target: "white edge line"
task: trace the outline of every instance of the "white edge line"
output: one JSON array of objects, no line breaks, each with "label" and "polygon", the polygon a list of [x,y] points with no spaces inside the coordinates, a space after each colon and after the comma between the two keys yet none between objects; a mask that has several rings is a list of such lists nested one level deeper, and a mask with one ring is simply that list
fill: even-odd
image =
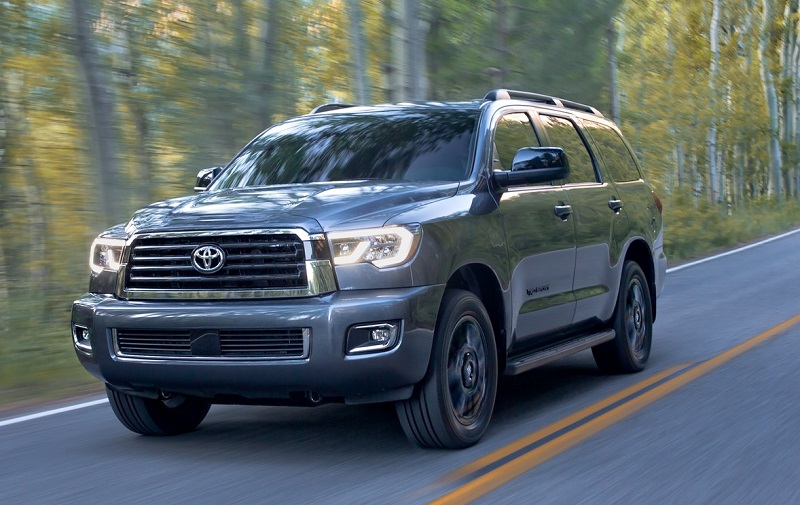
[{"label": "white edge line", "polygon": [[741,252],[774,241],[787,237],[800,232],[800,228],[799,228],[792,231],[755,243],[720,254],[671,268],[665,272],[670,273],[675,272],[710,261]]},{"label": "white edge line", "polygon": [[98,399],[100,400],[91,401],[55,409],[25,416],[0,421],[0,427],[16,424],[28,421],[50,416],[71,411],[90,407],[103,404],[108,402],[108,399]]},{"label": "white edge line", "polygon": [[[107,398],[91,401],[29,415],[0,421],[0,427],[16,424],[28,421],[50,416],[103,404],[108,402]],[[671,273],[740,252],[774,241],[787,237],[800,232],[800,228],[753,244],[752,244],[720,254],[675,267],[666,270],[667,273]]]}]

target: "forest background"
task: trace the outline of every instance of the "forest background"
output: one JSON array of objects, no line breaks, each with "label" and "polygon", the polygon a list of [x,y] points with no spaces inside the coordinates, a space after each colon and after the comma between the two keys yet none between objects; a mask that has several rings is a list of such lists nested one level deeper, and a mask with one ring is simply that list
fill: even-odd
[{"label": "forest background", "polygon": [[69,337],[70,302],[84,293],[88,280],[88,248],[93,237],[107,226],[125,221],[133,210],[152,201],[191,193],[197,170],[226,163],[244,143],[267,126],[327,102],[375,103],[414,100],[457,100],[483,97],[489,89],[502,87],[534,91],[592,104],[621,125],[665,204],[666,250],[672,260],[686,258],[800,224],[800,15],[797,0],[225,0],[0,0],[0,404],[60,395],[100,386],[76,362]]}]

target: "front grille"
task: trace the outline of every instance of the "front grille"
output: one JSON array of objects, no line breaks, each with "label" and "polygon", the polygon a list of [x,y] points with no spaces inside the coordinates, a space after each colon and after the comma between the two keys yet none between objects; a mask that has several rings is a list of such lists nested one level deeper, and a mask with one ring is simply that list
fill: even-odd
[{"label": "front grille", "polygon": [[[146,236],[134,240],[126,272],[125,290],[135,295],[135,291],[211,291],[305,289],[308,284],[303,243],[298,236],[290,233],[272,234],[268,233],[254,234],[235,234],[160,236]],[[195,269],[192,262],[192,252],[204,245],[215,245],[224,251],[226,259],[223,267],[217,272],[206,274]]]},{"label": "front grille", "polygon": [[165,358],[228,359],[300,359],[308,356],[310,329],[292,328],[290,329],[270,329],[176,330],[118,329],[114,331],[114,349],[117,356],[135,358]]}]

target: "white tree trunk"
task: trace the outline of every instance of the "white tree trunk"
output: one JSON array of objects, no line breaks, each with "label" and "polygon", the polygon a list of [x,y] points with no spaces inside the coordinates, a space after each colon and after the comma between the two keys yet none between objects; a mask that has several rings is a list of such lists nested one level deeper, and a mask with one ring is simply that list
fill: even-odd
[{"label": "white tree trunk", "polygon": [[787,19],[787,33],[789,40],[787,51],[789,53],[788,60],[786,64],[790,81],[790,89],[786,92],[790,97],[790,108],[784,112],[788,119],[791,127],[787,134],[787,142],[793,145],[793,154],[789,180],[791,184],[789,194],[796,199],[799,195],[797,182],[798,166],[800,162],[800,136],[798,127],[800,118],[800,74],[800,39],[798,35],[800,31],[800,22],[798,22],[798,14],[800,14],[800,0],[792,0],[789,5],[789,15]]},{"label": "white tree trunk", "polygon": [[[785,84],[781,98],[781,138],[785,149],[783,154],[787,155],[786,162],[792,164],[788,167],[791,175],[794,163],[794,153],[790,151],[788,146],[794,140],[796,127],[795,122],[795,111],[797,107],[794,90],[797,77],[794,73],[795,48],[797,44],[797,24],[795,18],[798,7],[798,0],[791,0],[785,7],[784,16],[785,22],[780,59],[781,65],[781,81]],[[786,180],[786,195],[791,197],[794,193],[794,186],[790,175]]]},{"label": "white tree trunk", "polygon": [[510,30],[508,12],[508,6],[506,0],[497,0],[496,4],[497,22],[496,29],[498,47],[496,56],[498,64],[496,68],[498,70],[496,78],[497,83],[497,87],[502,88],[507,85],[508,75],[509,46]]},{"label": "white tree trunk", "polygon": [[405,14],[407,10],[406,5],[407,0],[393,0],[391,4],[390,24],[391,28],[391,64],[389,68],[390,97],[391,101],[400,102],[409,100],[411,96],[409,69],[410,62],[407,19]]},{"label": "white tree trunk", "polygon": [[782,176],[782,165],[780,145],[778,98],[771,67],[771,61],[769,55],[769,41],[772,30],[772,0],[763,0],[762,25],[759,43],[759,57],[762,68],[762,82],[768,109],[770,133],[769,152],[770,163],[769,178],[769,194],[779,199],[783,199]]},{"label": "white tree trunk", "polygon": [[716,81],[717,81],[720,53],[719,48],[720,4],[720,0],[713,0],[713,10],[709,37],[710,41],[711,57],[709,76],[710,101],[712,116],[707,139],[708,154],[709,176],[708,198],[713,203],[718,202],[720,197],[717,192],[719,184],[718,183],[717,142],[718,135],[716,114],[717,112],[717,91]]},{"label": "white tree trunk", "polygon": [[426,70],[427,69],[425,48],[427,37],[427,27],[422,25],[421,14],[421,5],[420,0],[405,0],[405,14],[407,30],[408,52],[409,57],[408,66],[408,71],[410,95],[412,100],[427,100],[428,88]]},{"label": "white tree trunk", "polygon": [[275,101],[275,79],[277,74],[276,69],[278,45],[277,41],[280,24],[280,4],[278,0],[263,0],[263,4],[267,14],[266,21],[262,21],[261,37],[262,55],[260,73],[260,81],[258,85],[259,93],[261,98],[258,102],[258,116],[262,123],[261,127],[265,128],[271,124],[276,110]]},{"label": "white tree trunk", "polygon": [[360,104],[367,104],[371,102],[371,88],[368,74],[365,54],[366,52],[366,42],[364,34],[363,18],[360,0],[348,0],[353,64],[355,77],[356,102]]},{"label": "white tree trunk", "polygon": [[100,196],[100,211],[98,226],[106,226],[120,222],[124,215],[118,179],[119,171],[116,156],[116,142],[113,116],[113,103],[105,82],[104,76],[98,67],[97,57],[88,10],[83,0],[72,0],[76,42],[77,56],[84,79],[87,99],[89,137],[92,141],[92,151],[98,176]]},{"label": "white tree trunk", "polygon": [[392,27],[391,40],[392,63],[389,68],[389,79],[392,101],[425,100],[428,96],[427,68],[425,48],[428,31],[428,26],[422,26],[421,19],[421,5],[420,0],[392,0],[391,16],[390,22]]},{"label": "white tree trunk", "polygon": [[[9,133],[8,116],[6,109],[4,83],[4,75],[0,74],[0,186],[3,190],[3,196],[0,200],[0,218],[4,224],[10,221],[9,214],[12,202],[10,197],[11,193],[7,179],[10,166],[8,162]],[[10,241],[4,237],[4,228],[0,227],[0,332],[8,331],[10,318],[8,307],[9,293],[11,282],[11,269],[5,265],[13,265],[5,250],[11,248]],[[5,62],[2,56],[2,51],[0,48],[0,66]]]},{"label": "white tree trunk", "polygon": [[615,20],[612,18],[609,23],[607,29],[607,54],[610,78],[610,111],[611,119],[617,123],[620,119],[619,88],[618,69],[616,55],[616,46],[618,35],[615,24]]}]

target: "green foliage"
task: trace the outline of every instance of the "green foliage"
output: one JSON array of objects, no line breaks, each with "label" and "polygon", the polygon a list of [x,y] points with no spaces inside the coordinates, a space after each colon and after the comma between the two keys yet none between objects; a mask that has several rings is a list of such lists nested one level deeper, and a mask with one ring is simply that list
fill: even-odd
[{"label": "green foliage", "polygon": [[692,198],[685,194],[677,194],[664,199],[665,251],[670,263],[693,258],[719,250],[750,242],[756,239],[800,226],[800,204],[793,201],[778,203],[769,199],[753,200],[743,207],[725,209],[704,201],[697,205],[693,204]]},{"label": "green foliage", "polygon": [[497,87],[532,90],[594,104],[605,111],[609,107],[606,53],[606,29],[620,4],[620,0],[604,0],[589,2],[582,0],[539,0],[519,1],[476,0],[431,2],[429,17],[430,28],[427,52],[429,77],[431,82],[431,99],[466,99],[482,97],[489,89]]},{"label": "green foliage", "polygon": [[[797,12],[791,13],[787,2],[770,0],[777,14],[762,28],[762,2],[753,0],[742,2],[721,2],[721,23],[719,31],[719,59],[716,73],[711,72],[713,56],[710,45],[712,2],[637,0],[627,2],[617,21],[623,34],[619,59],[622,99],[622,125],[634,145],[653,182],[665,193],[692,195],[691,206],[698,207],[705,198],[712,204],[739,210],[751,201],[773,196],[774,184],[768,169],[770,161],[768,147],[772,133],[766,100],[763,68],[770,63],[771,74],[777,83],[785,183],[798,177],[800,138],[791,118],[796,117],[799,91],[797,73],[788,56],[797,52]],[[784,184],[795,200],[799,197],[797,185]],[[709,131],[716,130],[715,150],[709,146]],[[712,187],[711,166],[716,167],[717,185]],[[766,52],[759,51],[759,40],[767,39]],[[711,152],[716,152],[719,159],[708,159]]]}]

